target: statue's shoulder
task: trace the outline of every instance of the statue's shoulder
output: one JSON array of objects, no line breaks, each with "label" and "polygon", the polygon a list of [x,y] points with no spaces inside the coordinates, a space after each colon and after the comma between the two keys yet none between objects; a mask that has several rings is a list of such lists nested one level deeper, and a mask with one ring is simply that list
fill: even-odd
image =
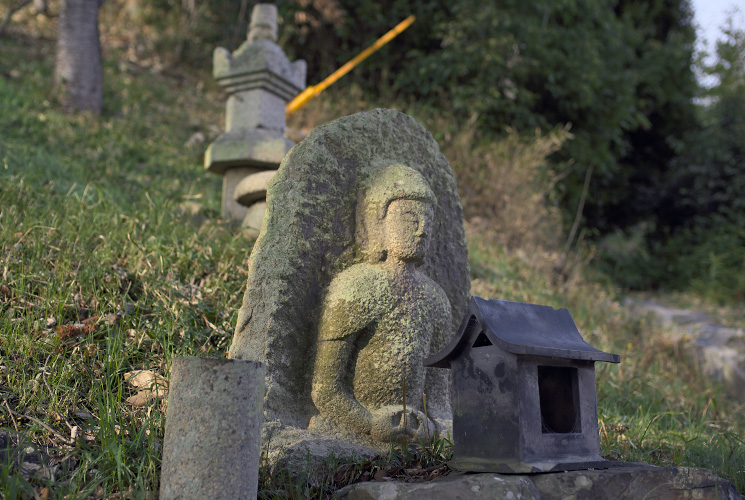
[{"label": "statue's shoulder", "polygon": [[389,294],[388,283],[385,272],[378,266],[365,263],[360,263],[352,266],[336,275],[331,282],[325,297],[319,327],[319,340],[332,340],[344,338],[357,333],[380,316],[387,303],[386,298]]},{"label": "statue's shoulder", "polygon": [[360,263],[349,267],[335,276],[330,283],[326,297],[326,302],[337,300],[343,300],[357,302],[366,297],[369,298],[378,296],[386,293],[388,289],[388,280],[385,271],[379,266],[367,263]]},{"label": "statue's shoulder", "polygon": [[433,294],[437,295],[438,298],[443,299],[447,301],[447,295],[442,287],[436,281],[431,278],[425,273],[421,273],[423,283],[428,289],[432,290]]}]

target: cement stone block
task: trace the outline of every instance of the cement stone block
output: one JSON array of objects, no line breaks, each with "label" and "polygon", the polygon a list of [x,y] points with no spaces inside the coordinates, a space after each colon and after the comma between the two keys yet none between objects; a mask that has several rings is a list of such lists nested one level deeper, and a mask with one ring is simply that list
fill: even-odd
[{"label": "cement stone block", "polygon": [[248,208],[235,200],[233,194],[236,188],[245,177],[260,171],[257,167],[237,167],[226,170],[223,175],[222,198],[222,216],[227,219],[237,221],[242,221],[247,212]]},{"label": "cement stone block", "polygon": [[489,500],[500,499],[519,500],[538,500],[542,498],[539,491],[529,478],[518,476],[479,475],[459,476],[457,480],[446,479],[428,482],[408,483],[393,481],[359,483],[338,491],[332,498],[336,499],[357,500],[414,500],[429,499],[446,500],[450,499]]},{"label": "cement stone block", "polygon": [[[292,141],[274,131],[261,129],[240,129],[223,133],[209,146],[205,154],[205,168],[214,173],[222,174],[232,167],[255,167],[259,169],[276,169],[286,155],[294,145]],[[229,195],[232,200],[233,191],[230,191]]]},{"label": "cement stone block", "polygon": [[250,41],[263,38],[276,42],[277,40],[277,9],[276,5],[263,3],[255,5],[252,11],[248,39]]},{"label": "cement stone block", "polygon": [[281,137],[285,129],[285,106],[287,101],[268,91],[258,90],[259,91],[243,92],[229,96],[226,105],[226,130],[247,129],[259,128],[277,131]]},{"label": "cement stone block", "polygon": [[[247,39],[233,54],[223,48],[217,48],[213,55],[213,75],[229,95],[226,105],[226,132],[218,137],[205,152],[205,168],[214,173],[229,176],[225,173],[231,169],[249,167],[276,169],[294,143],[284,136],[286,103],[305,88],[306,66],[304,60],[291,63],[280,47],[276,44],[277,16],[276,6],[269,4],[257,4],[253,10]],[[233,172],[223,185],[223,216],[240,222],[247,211],[233,200],[234,187],[242,178],[238,172]]]},{"label": "cement stone block", "polygon": [[[266,39],[256,39],[251,41],[246,41],[232,54],[224,49],[216,49],[213,55],[213,75],[226,90],[231,93],[249,90],[253,88],[264,88],[275,91],[282,97],[288,100],[292,98],[293,89],[299,89],[295,94],[304,89],[307,66],[304,61],[298,61],[291,63],[280,47],[273,41]],[[261,72],[267,72],[265,77]]]},{"label": "cement stone block", "polygon": [[261,428],[263,408],[265,367],[259,362],[207,358],[185,357],[174,359],[171,372],[161,474],[160,498],[164,500],[239,499],[255,499],[257,494]]}]

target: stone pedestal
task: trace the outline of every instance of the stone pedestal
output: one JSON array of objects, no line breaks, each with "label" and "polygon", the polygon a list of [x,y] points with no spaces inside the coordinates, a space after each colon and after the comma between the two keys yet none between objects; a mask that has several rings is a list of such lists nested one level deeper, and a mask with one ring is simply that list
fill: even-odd
[{"label": "stone pedestal", "polygon": [[301,60],[291,63],[280,47],[276,44],[277,16],[276,6],[268,4],[259,4],[254,7],[247,41],[232,53],[223,48],[216,48],[213,58],[213,72],[216,79],[229,95],[226,105],[226,132],[219,136],[208,148],[205,155],[205,167],[212,172],[223,176],[222,212],[224,217],[239,221],[245,217],[248,208],[237,201],[234,194],[236,187],[244,177],[261,170],[276,170],[287,152],[294,146],[294,142],[284,137],[286,103],[305,88],[306,64]]},{"label": "stone pedestal", "polygon": [[475,474],[450,475],[432,481],[407,483],[394,481],[358,483],[347,487],[334,494],[333,499],[364,500],[383,498],[390,500],[413,500],[423,498],[434,498],[443,500],[465,498],[473,499],[574,500],[634,500],[638,499],[661,500],[693,499],[712,500],[734,500],[742,498],[732,483],[718,477],[709,470],[684,467],[656,467],[644,464],[624,464],[605,470],[589,470],[529,475]]},{"label": "stone pedestal", "polygon": [[160,498],[164,500],[179,499],[255,499],[257,494],[261,426],[263,419],[264,379],[265,375],[264,364],[257,362],[207,358],[186,357],[175,359],[171,371],[161,477]]}]

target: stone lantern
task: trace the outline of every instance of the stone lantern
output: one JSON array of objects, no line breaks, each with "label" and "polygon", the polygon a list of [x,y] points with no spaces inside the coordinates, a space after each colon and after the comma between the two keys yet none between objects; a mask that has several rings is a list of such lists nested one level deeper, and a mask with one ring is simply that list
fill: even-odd
[{"label": "stone lantern", "polygon": [[598,430],[594,362],[599,361],[618,363],[621,356],[597,350],[582,339],[568,310],[538,305],[473,297],[458,332],[450,344],[437,354],[425,360],[425,366],[451,369],[454,458],[449,464],[453,469],[478,472],[531,473],[608,467],[611,463],[601,458]]},{"label": "stone lantern", "polygon": [[[247,40],[232,54],[224,48],[216,48],[213,58],[213,75],[229,95],[226,105],[226,130],[208,148],[205,155],[205,169],[223,176],[222,213],[224,217],[239,221],[245,218],[250,208],[240,203],[259,204],[254,211],[262,212],[253,215],[253,219],[263,220],[263,197],[268,179],[267,171],[275,171],[294,142],[284,136],[286,103],[305,88],[306,68],[305,61],[299,60],[291,63],[277,43],[277,10],[274,4],[258,4],[253,8]],[[254,177],[242,190],[236,191],[241,181]]]}]

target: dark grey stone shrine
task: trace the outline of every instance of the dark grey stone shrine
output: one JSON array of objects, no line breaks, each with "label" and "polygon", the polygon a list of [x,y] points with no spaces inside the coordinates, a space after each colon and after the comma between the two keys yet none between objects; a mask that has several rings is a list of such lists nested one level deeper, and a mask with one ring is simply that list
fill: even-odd
[{"label": "dark grey stone shrine", "polygon": [[463,471],[511,473],[531,473],[608,467],[610,463],[601,458],[598,430],[594,362],[599,361],[618,363],[621,356],[600,351],[584,341],[567,309],[501,300],[486,300],[473,296],[457,334],[448,346],[439,353],[426,359],[425,366],[451,368],[454,455],[449,467]]}]

